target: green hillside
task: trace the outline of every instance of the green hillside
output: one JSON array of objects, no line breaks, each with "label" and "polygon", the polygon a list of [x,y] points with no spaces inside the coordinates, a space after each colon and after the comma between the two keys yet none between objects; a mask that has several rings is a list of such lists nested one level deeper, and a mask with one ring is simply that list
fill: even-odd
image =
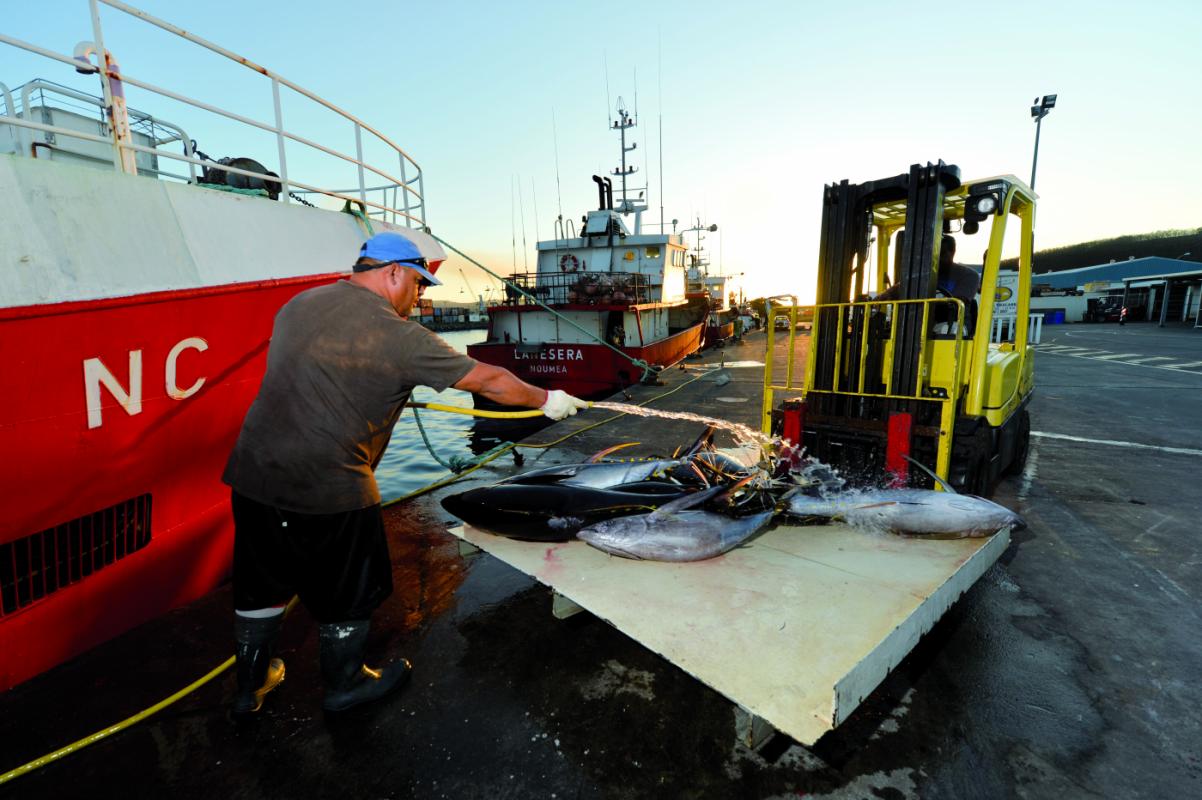
[{"label": "green hillside", "polygon": [[[1202,261],[1202,228],[1179,230],[1170,230],[1128,235],[1036,251],[1034,258],[1034,271],[1038,274],[1127,260],[1132,257],[1138,258],[1152,256],[1171,258],[1180,258],[1187,252],[1192,253],[1184,259],[1192,261]],[[1005,269],[1016,269],[1016,259],[1007,259],[1002,262]]]}]

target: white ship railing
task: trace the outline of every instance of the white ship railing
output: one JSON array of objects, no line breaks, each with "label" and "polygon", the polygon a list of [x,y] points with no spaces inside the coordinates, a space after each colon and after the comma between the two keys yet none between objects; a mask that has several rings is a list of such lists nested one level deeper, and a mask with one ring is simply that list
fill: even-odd
[{"label": "white ship railing", "polygon": [[[109,110],[108,137],[34,121],[18,115],[7,87],[2,87],[6,113],[0,116],[1,125],[112,145],[114,169],[136,175],[135,153],[144,153],[189,164],[190,182],[195,182],[195,166],[244,176],[282,185],[281,197],[287,204],[295,191],[321,195],[361,205],[369,216],[423,228],[427,217],[423,172],[417,162],[383,133],[330,102],[246,58],[118,0],[89,0],[95,42],[82,44],[73,57],[0,33],[0,42],[68,65],[84,74],[98,74],[103,92],[103,108]],[[236,62],[270,80],[275,117],[271,123],[256,120],[170,90],[121,71],[104,45],[99,7],[102,3]],[[178,126],[173,126],[184,138],[184,155],[136,143],[130,136],[122,85],[129,85],[275,135],[277,145],[280,175],[261,173],[197,158],[189,140]],[[281,85],[339,115],[353,126],[355,152],[353,156],[286,130],[281,105]],[[289,176],[285,142],[291,141],[356,166],[358,189],[334,190],[309,184]],[[392,151],[397,159],[399,177],[363,160],[363,141],[365,132]],[[385,180],[385,186],[367,187],[367,171]],[[33,156],[32,148],[18,146],[19,154]]]},{"label": "white ship railing", "polygon": [[[20,87],[21,93],[20,111],[27,114],[34,108],[33,93],[38,92],[44,108],[46,93],[57,94],[95,107],[103,113],[104,107],[103,99],[63,86],[43,80],[32,80]],[[192,141],[182,127],[168,121],[130,110],[130,116],[141,126],[150,126],[149,137],[157,148],[177,141],[181,142],[187,156],[193,156]],[[196,183],[196,165],[189,163],[187,176],[141,167],[137,168],[139,172],[149,171],[155,174]],[[18,153],[31,152],[36,156],[35,149],[49,144],[18,137]],[[153,135],[156,127],[173,131],[175,135],[161,139]],[[97,157],[80,153],[72,153],[72,157],[93,161],[108,161]],[[14,129],[20,132],[21,126]],[[156,151],[156,155],[164,154]]]}]

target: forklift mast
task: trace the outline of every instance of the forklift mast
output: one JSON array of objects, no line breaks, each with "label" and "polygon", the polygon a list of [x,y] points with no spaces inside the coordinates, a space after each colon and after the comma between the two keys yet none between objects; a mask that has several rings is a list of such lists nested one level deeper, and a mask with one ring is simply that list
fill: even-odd
[{"label": "forklift mast", "polygon": [[[902,249],[898,259],[897,283],[900,300],[916,300],[934,297],[943,227],[944,194],[960,186],[960,168],[940,161],[936,164],[912,165],[909,172],[891,178],[858,184],[846,182],[825,186],[818,271],[817,304],[826,305],[846,302],[852,295],[852,287],[863,288],[874,205],[904,199],[906,211]],[[907,392],[914,391],[920,370],[922,307],[911,304],[900,308],[891,384]],[[835,366],[839,309],[820,308],[815,324],[819,329],[815,390],[837,390],[832,378],[840,374],[849,385],[858,379],[859,352],[848,352],[846,374]],[[864,313],[856,313],[851,323],[854,330],[866,322]],[[849,341],[857,344],[862,337],[852,336]]]},{"label": "forklift mast", "polygon": [[[809,454],[852,473],[908,472],[907,463],[891,463],[887,449],[881,446],[881,432],[905,424],[904,437],[913,442],[913,455],[923,462],[936,464],[941,410],[939,404],[911,398],[918,393],[923,366],[924,324],[928,321],[922,303],[898,303],[894,319],[886,319],[886,308],[846,304],[866,291],[876,291],[879,276],[868,260],[874,206],[904,204],[905,216],[896,257],[896,282],[890,293],[897,300],[921,300],[935,297],[946,193],[961,186],[959,167],[942,162],[912,165],[908,173],[855,185],[847,181],[825,186],[813,340],[815,347],[807,396],[805,445]],[[884,369],[889,371],[888,390],[881,378]],[[888,252],[888,242],[879,242],[877,246]]]}]

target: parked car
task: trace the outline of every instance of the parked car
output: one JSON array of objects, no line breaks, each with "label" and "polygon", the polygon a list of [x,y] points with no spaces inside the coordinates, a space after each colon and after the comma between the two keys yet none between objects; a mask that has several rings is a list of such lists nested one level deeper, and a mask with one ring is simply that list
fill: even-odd
[{"label": "parked car", "polygon": [[[1118,296],[1108,296],[1089,300],[1084,320],[1094,322],[1120,322],[1122,307],[1122,298]],[[1134,304],[1129,300],[1126,321],[1139,321],[1146,318],[1147,310],[1143,304]]]}]

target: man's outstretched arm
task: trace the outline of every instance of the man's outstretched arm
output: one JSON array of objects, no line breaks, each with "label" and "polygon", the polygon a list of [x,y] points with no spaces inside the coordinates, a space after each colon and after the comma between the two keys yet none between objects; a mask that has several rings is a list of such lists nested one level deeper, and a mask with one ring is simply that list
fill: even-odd
[{"label": "man's outstretched arm", "polygon": [[588,408],[588,404],[560,390],[547,391],[523,381],[504,368],[479,362],[461,380],[454,384],[454,388],[479,394],[500,405],[540,408],[546,416],[558,420],[575,414],[580,409]]}]

